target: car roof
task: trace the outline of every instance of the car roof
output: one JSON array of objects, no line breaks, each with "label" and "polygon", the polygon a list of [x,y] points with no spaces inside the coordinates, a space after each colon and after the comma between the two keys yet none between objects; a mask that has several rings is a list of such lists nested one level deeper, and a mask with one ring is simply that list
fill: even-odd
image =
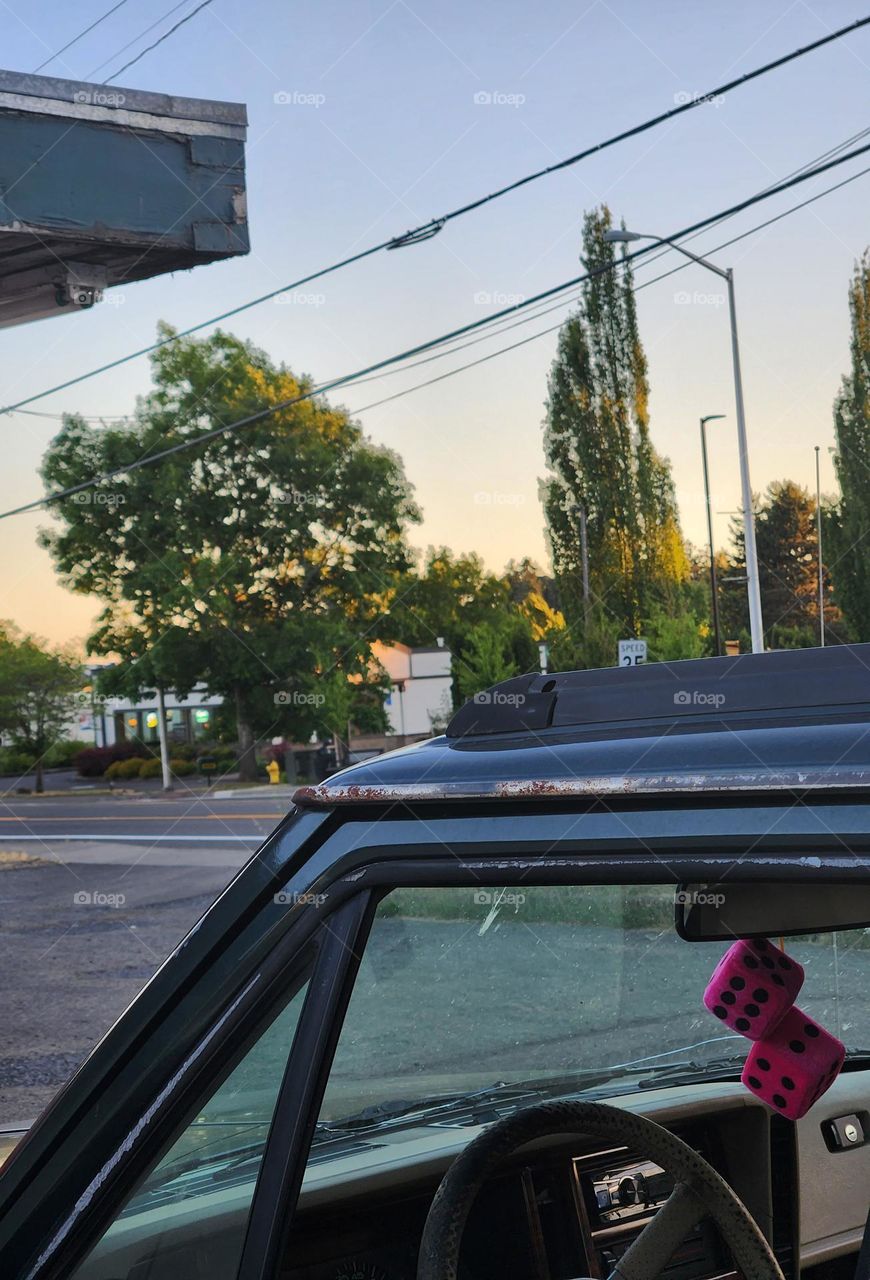
[{"label": "car roof", "polygon": [[838,789],[870,786],[870,645],[843,646],[650,664],[634,667],[520,676],[491,687],[461,707],[442,736],[374,758],[339,773],[318,786],[300,788],[295,799],[304,806],[404,800],[477,799],[518,799],[648,793]]}]

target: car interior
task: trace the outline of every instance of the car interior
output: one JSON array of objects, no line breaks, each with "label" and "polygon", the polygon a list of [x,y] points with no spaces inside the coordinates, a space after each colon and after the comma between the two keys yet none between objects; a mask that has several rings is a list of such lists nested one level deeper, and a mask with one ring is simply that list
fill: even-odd
[{"label": "car interior", "polygon": [[[763,1275],[795,1280],[853,1280],[865,1231],[870,1187],[870,928],[870,888],[856,884],[675,884],[662,882],[397,888],[382,895],[374,912],[316,1117],[295,1212],[289,1211],[277,1275],[290,1280],[388,1280],[455,1275],[471,1280],[500,1276],[539,1280],[666,1275],[676,1280]],[[75,1273],[75,1280],[225,1280],[237,1274],[274,1108],[311,980],[303,975],[256,1040],[235,1060],[130,1197]],[[795,1122],[754,1094],[739,1078],[752,1042],[705,1009],[702,997],[712,974],[736,938],[803,966],[800,1014],[844,1043],[843,1070]]]}]

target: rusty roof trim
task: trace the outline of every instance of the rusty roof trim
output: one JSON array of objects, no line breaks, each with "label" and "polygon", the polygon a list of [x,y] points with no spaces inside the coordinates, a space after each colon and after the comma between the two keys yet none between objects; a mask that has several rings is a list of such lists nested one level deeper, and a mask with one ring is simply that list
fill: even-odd
[{"label": "rusty roof trim", "polygon": [[831,766],[819,768],[770,769],[624,775],[588,775],[562,779],[556,778],[500,781],[425,783],[324,783],[300,787],[293,795],[294,803],[304,807],[385,803],[403,803],[454,800],[525,800],[671,794],[783,791],[809,791],[870,788],[870,766]]}]

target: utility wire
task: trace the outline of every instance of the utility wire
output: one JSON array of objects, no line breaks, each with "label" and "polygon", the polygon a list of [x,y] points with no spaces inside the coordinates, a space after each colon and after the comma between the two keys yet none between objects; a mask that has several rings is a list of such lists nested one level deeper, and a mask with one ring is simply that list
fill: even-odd
[{"label": "utility wire", "polygon": [[33,70],[33,74],[37,73],[54,60],[59,57],[124,5],[128,0],[119,0],[114,5],[88,26],[81,31],[77,35],[61,48],[48,57]]},{"label": "utility wire", "polygon": [[621,142],[640,135],[675,117],[723,95],[842,37],[870,24],[868,15],[726,83],[708,91],[562,160],[532,173],[405,233],[379,243],[181,331],[2,408],[0,414],[8,413],[153,352],[184,337],[224,321],[280,295],[317,280],[384,250],[394,250],[433,237],[447,223],[552,173],[562,170]]},{"label": "utility wire", "polygon": [[128,41],[97,66],[87,73],[86,79],[90,80],[95,75],[147,35],[186,4],[189,0],[179,0],[171,8],[134,37]]},{"label": "utility wire", "polygon": [[177,30],[188,22],[202,10],[213,2],[213,0],[202,0],[195,8],[183,17],[151,44],[126,63],[119,69],[106,78],[105,83],[110,83],[172,36]]},{"label": "utility wire", "polygon": [[[563,292],[567,289],[602,274],[620,265],[646,256],[660,245],[656,241],[594,270],[583,274],[481,320],[471,322],[448,333],[371,364],[361,369],[314,386],[297,395],[257,411],[237,421],[225,424],[145,456],[129,464],[110,469],[75,485],[67,487],[0,514],[0,520],[38,509],[109,480],[155,464],[168,457],[205,443],[220,436],[255,424],[277,413],[316,396],[360,381],[365,377],[406,361],[492,323],[496,319],[514,314]],[[696,231],[712,226],[726,217],[759,203],[869,151],[870,142],[844,155],[785,180],[730,207],[671,234],[666,240],[674,242],[684,239]],[[506,349],[512,349],[543,334],[538,333]],[[503,352],[495,352],[472,363],[481,363]],[[431,382],[451,375],[449,371]]]}]

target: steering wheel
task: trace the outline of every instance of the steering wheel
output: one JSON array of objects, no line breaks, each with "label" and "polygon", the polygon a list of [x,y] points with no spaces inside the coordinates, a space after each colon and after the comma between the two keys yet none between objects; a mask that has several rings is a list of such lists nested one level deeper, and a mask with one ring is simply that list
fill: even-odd
[{"label": "steering wheel", "polygon": [[653,1121],[620,1108],[595,1102],[555,1101],[524,1108],[490,1126],[459,1155],[445,1174],[430,1208],[423,1233],[416,1280],[457,1280],[461,1241],[470,1209],[481,1186],[507,1157],[531,1141],[556,1134],[589,1135],[605,1139],[610,1145],[624,1145],[654,1160],[673,1176],[676,1184],[671,1195],[621,1257],[609,1280],[651,1280],[662,1271],[680,1243],[707,1214],[713,1219],[745,1280],[784,1280],[783,1273],[765,1237],[737,1195],[708,1162],[682,1140]]}]

